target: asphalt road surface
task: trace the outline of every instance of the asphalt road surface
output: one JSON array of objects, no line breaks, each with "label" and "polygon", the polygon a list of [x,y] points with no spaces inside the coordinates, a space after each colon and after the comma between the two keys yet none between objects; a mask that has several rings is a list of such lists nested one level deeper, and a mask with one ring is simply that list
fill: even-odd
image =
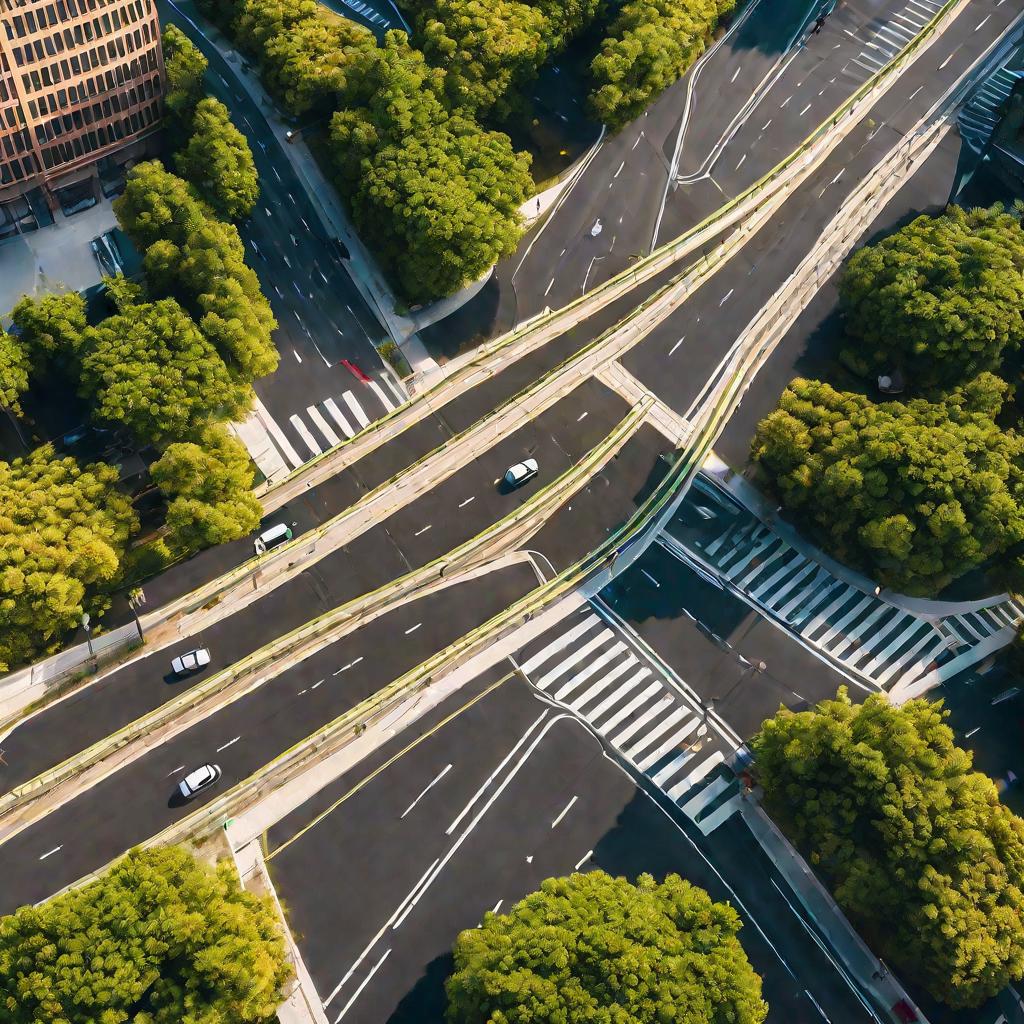
[{"label": "asphalt road surface", "polygon": [[[728,33],[641,117],[603,141],[580,178],[553,212],[525,237],[516,254],[499,264],[484,291],[458,312],[421,334],[431,350],[448,355],[464,346],[502,333],[548,306],[558,308],[628,267],[636,258],[682,233],[752,184],[801,143],[812,130],[914,36],[940,4],[932,0],[842,0],[755,0]],[[816,14],[831,11],[820,34],[810,34]],[[590,233],[599,220],[602,228],[596,237]]]},{"label": "asphalt road surface", "polygon": [[[339,402],[346,391],[366,391],[339,361],[346,358],[380,382],[388,375],[372,343],[388,336],[362,298],[331,239],[326,237],[302,186],[260,109],[238,81],[235,70],[197,29],[199,17],[192,3],[163,0],[157,5],[163,24],[177,24],[209,59],[206,88],[229,107],[233,122],[251,144],[259,176],[261,196],[253,215],[238,227],[247,248],[247,262],[255,269],[280,325],[274,336],[282,360],[276,373],[257,382],[256,392],[285,436],[304,460],[311,456],[291,417],[330,397]],[[388,411],[375,397],[360,400],[372,420]]]},{"label": "asphalt road surface", "polygon": [[939,95],[956,82],[1020,12],[999,0],[977,0],[935,41],[924,57],[910,67],[876,104],[869,118],[853,129],[805,184],[793,193],[768,224],[678,310],[621,359],[622,364],[648,388],[680,414],[687,416],[706,382],[738,336],[795,269],[855,187],[933,105]]},{"label": "asphalt road surface", "polygon": [[[0,764],[0,784],[5,791],[39,774],[180,694],[186,688],[316,617],[442,556],[524,503],[535,490],[557,477],[601,441],[628,411],[625,402],[598,382],[589,378],[563,399],[477,457],[433,489],[253,603],[196,634],[135,661],[35,714],[3,739],[4,763]],[[169,677],[170,659],[196,647],[209,647],[213,657],[208,669],[184,682]],[[647,434],[644,443],[620,455],[613,465],[626,471],[627,489],[639,473],[646,473],[654,456]],[[531,455],[539,461],[540,476],[510,494],[499,484],[507,467]],[[544,542],[548,556],[561,561],[581,555],[580,537],[570,530]],[[613,505],[613,515],[623,517],[619,505]]]},{"label": "asphalt road surface", "polygon": [[[646,871],[658,878],[675,871],[733,905],[745,920],[740,940],[764,982],[764,994],[772,1008],[770,1019],[791,1024],[870,1021],[868,1014],[798,920],[776,885],[779,881],[744,827],[734,819],[706,838],[641,787],[578,721],[538,701],[525,685],[512,677],[472,702],[502,677],[500,668],[457,693],[419,728],[420,739],[404,734],[274,827],[266,837],[274,879],[329,1020],[363,1024],[401,1024],[443,1019],[443,981],[451,969],[450,947],[461,929],[474,927],[488,910],[504,911],[548,877],[598,868],[631,878]],[[395,754],[401,755],[356,793],[352,788]]]},{"label": "asphalt road surface", "polygon": [[[535,587],[538,579],[529,565],[519,564],[456,585],[392,611],[310,657],[113,774],[0,846],[0,871],[5,879],[0,898],[0,913],[8,913],[24,903],[34,903],[104,865],[130,847],[154,835],[245,778],[301,740],[499,612]],[[219,765],[224,773],[218,785],[186,804],[176,794],[176,786],[185,773],[208,761]]]}]

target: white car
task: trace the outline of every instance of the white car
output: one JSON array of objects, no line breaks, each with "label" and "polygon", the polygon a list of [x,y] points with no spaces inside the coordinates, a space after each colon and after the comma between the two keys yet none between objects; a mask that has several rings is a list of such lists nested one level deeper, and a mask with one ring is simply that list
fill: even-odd
[{"label": "white car", "polygon": [[179,783],[178,790],[183,798],[190,799],[213,785],[221,778],[222,770],[219,765],[205,764],[191,772]]},{"label": "white car", "polygon": [[508,469],[503,479],[507,485],[514,488],[520,486],[537,475],[539,470],[538,464],[536,460],[531,458],[514,465]]},{"label": "white car", "polygon": [[211,658],[209,650],[204,648],[190,651],[173,659],[172,664],[172,672],[178,676],[188,675],[201,670],[210,664]]}]

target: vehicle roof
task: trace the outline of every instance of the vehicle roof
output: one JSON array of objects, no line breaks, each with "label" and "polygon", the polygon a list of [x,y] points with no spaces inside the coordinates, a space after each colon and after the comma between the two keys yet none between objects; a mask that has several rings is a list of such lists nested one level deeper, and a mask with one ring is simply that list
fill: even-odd
[{"label": "vehicle roof", "polygon": [[183,780],[190,788],[194,788],[213,777],[213,771],[211,765],[203,765],[187,775]]},{"label": "vehicle roof", "polygon": [[279,523],[261,532],[260,538],[265,540],[272,539],[287,533],[288,529],[287,525],[283,523]]}]

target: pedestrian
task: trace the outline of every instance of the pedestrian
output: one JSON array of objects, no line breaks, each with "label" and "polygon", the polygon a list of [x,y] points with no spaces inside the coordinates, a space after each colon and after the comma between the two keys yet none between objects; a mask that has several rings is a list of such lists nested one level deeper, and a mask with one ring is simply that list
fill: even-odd
[{"label": "pedestrian", "polygon": [[819,34],[824,24],[825,20],[825,15],[821,14],[816,19],[813,31],[815,35]]}]

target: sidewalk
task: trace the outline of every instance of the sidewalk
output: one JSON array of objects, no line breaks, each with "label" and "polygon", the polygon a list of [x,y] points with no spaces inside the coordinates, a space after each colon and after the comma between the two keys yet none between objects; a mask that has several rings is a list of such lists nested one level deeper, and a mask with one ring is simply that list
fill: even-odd
[{"label": "sidewalk", "polygon": [[928,1024],[924,1014],[916,1006],[899,981],[872,952],[847,919],[830,894],[812,872],[806,863],[760,806],[752,794],[740,802],[740,814],[752,834],[799,900],[805,911],[829,942],[860,988],[870,994],[878,1008],[885,1008],[886,1016],[895,1023],[901,1020],[892,1009],[902,1002],[918,1014],[915,1019],[923,1024]]},{"label": "sidewalk", "polygon": [[938,620],[948,616],[968,613],[999,604],[1010,599],[1010,595],[1005,593],[978,600],[954,602],[912,597],[881,588],[870,578],[833,559],[801,535],[797,529],[780,517],[778,508],[750,482],[730,468],[712,450],[702,466],[703,473],[730,494],[774,533],[805,557],[823,566],[830,574],[867,595],[874,596],[887,603],[925,619]]},{"label": "sidewalk", "polygon": [[395,312],[396,300],[375,261],[352,227],[333,186],[327,181],[305,143],[300,140],[288,142],[289,128],[281,118],[276,106],[264,89],[256,74],[245,69],[247,62],[217,29],[205,22],[201,25],[193,14],[184,10],[172,0],[166,1],[184,19],[188,21],[199,35],[214,47],[258,107],[309,197],[327,234],[341,239],[349,250],[352,280],[400,347],[414,371],[431,369],[436,365],[415,333],[416,321]]}]

